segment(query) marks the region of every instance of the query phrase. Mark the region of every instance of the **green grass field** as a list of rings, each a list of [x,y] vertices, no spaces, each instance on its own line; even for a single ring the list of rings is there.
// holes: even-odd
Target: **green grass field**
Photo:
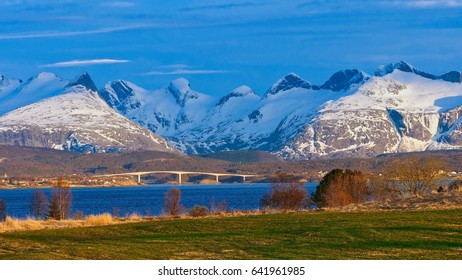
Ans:
[[[0,259],[7,259],[462,259],[462,209],[458,210],[424,211],[404,211],[360,213],[305,212],[234,217],[193,219],[178,219],[106,226],[0,233]]]

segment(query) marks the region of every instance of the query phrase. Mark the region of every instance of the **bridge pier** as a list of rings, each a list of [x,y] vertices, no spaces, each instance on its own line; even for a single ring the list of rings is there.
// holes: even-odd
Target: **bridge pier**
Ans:
[[[182,180],[181,173],[178,173],[178,178],[179,184],[182,184]]]
[[[245,183],[246,178],[247,177],[243,176],[242,175],[243,183]]]
[[[216,182],[219,183],[219,175],[215,175],[216,177]]]

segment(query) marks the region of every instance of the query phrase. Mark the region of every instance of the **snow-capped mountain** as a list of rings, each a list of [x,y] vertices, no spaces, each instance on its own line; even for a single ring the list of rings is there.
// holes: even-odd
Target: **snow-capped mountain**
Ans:
[[[99,95],[95,85],[89,75],[85,73],[72,81],[66,81],[50,73],[42,73],[24,82],[16,80],[8,80],[2,76],[0,87],[0,143],[4,144],[55,148],[86,153],[105,152],[125,150],[152,150],[170,152],[177,151],[161,137],[157,136],[147,129],[133,123],[112,109],[107,104]]]
[[[462,97],[461,72],[452,71],[443,75],[435,75],[423,72],[403,61],[378,68],[373,77],[357,69],[342,70],[334,74],[322,85],[315,85],[291,73],[279,80],[262,96],[257,95],[248,86],[241,86],[220,99],[193,91],[185,79],[174,80],[168,88],[148,91],[126,81],[118,81],[107,84],[101,94],[108,104],[130,119],[164,136],[177,147],[187,153],[201,153],[227,150],[258,149],[269,151],[283,158],[293,160],[326,157],[369,157],[384,153],[419,151],[431,149],[462,149]]]
[[[113,108],[130,119],[148,128],[154,132],[166,136],[173,136],[179,131],[195,126],[199,122],[205,117],[209,109],[215,102],[216,98],[196,92],[191,89],[188,81],[184,79],[178,79],[171,82],[167,88],[151,91],[146,90],[127,81],[120,80],[109,83],[99,92],[103,99]]]
[[[164,151],[175,151],[170,143],[180,150],[191,154],[230,150],[264,150],[290,160],[330,157],[371,157],[379,154],[440,149],[462,149],[462,72],[453,71],[440,75],[426,73],[402,61],[381,67],[371,76],[357,69],[349,69],[336,72],[324,84],[316,85],[292,73],[281,78],[262,95],[258,95],[249,86],[240,86],[220,98],[194,91],[187,80],[181,78],[173,81],[164,89],[148,90],[127,81],[119,80],[108,83],[98,94],[96,85],[86,73],[72,81],[64,80],[51,73],[42,73],[26,81],[8,78],[0,74],[0,143],[48,147],[85,152],[98,152],[146,149]],[[153,133],[161,134],[168,142]]]

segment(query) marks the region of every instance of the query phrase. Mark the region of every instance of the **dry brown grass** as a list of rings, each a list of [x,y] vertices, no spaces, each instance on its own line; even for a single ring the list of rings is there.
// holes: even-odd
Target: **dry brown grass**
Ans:
[[[83,223],[84,226],[93,226],[106,225],[113,224],[114,222],[114,220],[111,214],[107,213],[102,213],[104,214],[95,215],[91,215],[87,216]]]
[[[380,211],[403,210],[437,210],[458,209],[462,208],[462,193],[454,192],[449,193],[435,193],[430,195],[419,197],[404,197],[399,199],[391,200],[390,199],[383,201],[373,201],[360,204],[352,204],[342,207],[323,208],[322,210],[327,211],[353,212],[360,211]]]
[[[8,216],[4,222],[0,224],[0,232],[12,231],[29,230],[36,230],[45,228],[45,226],[39,221],[35,220],[31,218],[27,218],[26,220],[22,220],[14,219]]]
[[[143,219],[143,217],[136,213],[132,213],[124,220],[127,221],[133,222],[142,221]]]

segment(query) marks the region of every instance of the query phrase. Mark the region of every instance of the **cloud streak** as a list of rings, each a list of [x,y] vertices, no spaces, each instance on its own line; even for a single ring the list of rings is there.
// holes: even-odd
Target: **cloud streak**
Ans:
[[[132,30],[143,29],[147,29],[155,27],[158,27],[158,25],[152,24],[143,24],[139,25],[131,25],[119,27],[105,28],[96,29],[92,30],[80,31],[68,31],[60,32],[62,31],[50,32],[33,33],[25,34],[0,34],[0,40],[28,39],[41,38],[66,37],[85,35],[101,34],[106,33],[111,33],[115,32]]]
[[[101,6],[105,7],[118,8],[130,8],[136,6],[136,4],[132,2],[126,1],[114,1],[112,2],[106,2],[101,4]]]
[[[230,3],[229,4],[213,5],[209,5],[197,6],[182,8],[178,11],[189,12],[201,10],[226,10],[234,8],[247,7],[254,7],[259,5],[255,3]]]
[[[388,1],[384,2],[384,3],[395,6],[410,8],[422,9],[439,7],[443,8],[447,8],[462,7],[462,1],[452,0],[415,0],[413,1],[392,1],[388,2]]]
[[[86,66],[93,65],[97,65],[112,64],[127,63],[131,61],[127,60],[105,59],[94,59],[90,60],[76,60],[61,62],[59,62],[51,64],[47,64],[39,66],[39,68],[54,68],[73,67]]]

